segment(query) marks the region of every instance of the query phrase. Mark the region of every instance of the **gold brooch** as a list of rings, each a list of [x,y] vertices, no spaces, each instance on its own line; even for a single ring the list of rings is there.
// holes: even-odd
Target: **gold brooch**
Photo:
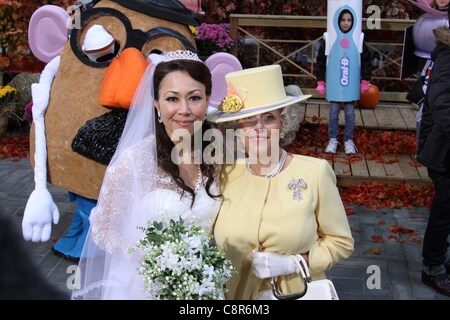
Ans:
[[[302,189],[305,190],[307,189],[307,183],[302,179],[300,178],[296,180],[294,179],[292,179],[288,185],[288,187],[290,190],[294,190],[293,199],[296,200],[303,200],[302,191],[301,193]]]

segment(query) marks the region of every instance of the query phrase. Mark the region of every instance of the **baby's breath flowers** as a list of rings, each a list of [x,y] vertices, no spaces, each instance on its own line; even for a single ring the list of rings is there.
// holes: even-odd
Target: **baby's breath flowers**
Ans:
[[[193,225],[187,226],[180,217],[178,221],[170,220],[169,225],[166,229],[162,222],[148,222],[147,228],[142,228],[145,235],[136,246],[130,249],[131,253],[142,249],[142,255],[137,272],[143,275],[145,288],[149,298],[161,300],[217,300],[224,299],[224,285],[230,278],[235,269],[215,244],[212,237],[203,228]]]

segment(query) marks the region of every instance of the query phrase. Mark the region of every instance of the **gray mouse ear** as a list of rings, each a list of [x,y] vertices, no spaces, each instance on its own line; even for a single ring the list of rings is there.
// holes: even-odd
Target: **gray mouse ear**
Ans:
[[[205,63],[208,67],[212,75],[212,91],[210,99],[210,107],[217,108],[222,100],[226,95],[227,91],[227,87],[225,79],[226,74],[232,72],[239,71],[243,69],[241,64],[237,58],[233,55],[228,53],[223,52],[219,52],[212,55],[206,59]]]
[[[30,19],[28,30],[28,39],[32,53],[40,60],[47,63],[60,54],[68,40],[69,31],[68,26],[70,19],[69,15],[63,8],[53,5],[44,5],[34,12]]]

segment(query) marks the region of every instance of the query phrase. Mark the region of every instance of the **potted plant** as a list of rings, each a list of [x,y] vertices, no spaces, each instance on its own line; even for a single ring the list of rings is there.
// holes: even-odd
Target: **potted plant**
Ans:
[[[202,23],[200,26],[196,27],[194,32],[196,35],[196,44],[199,56],[205,58],[217,52],[229,52],[229,51],[233,45],[233,40],[230,35],[230,24],[226,23],[216,24],[212,24]]]
[[[4,134],[6,132],[8,121],[10,117],[14,117],[22,122],[22,118],[16,113],[16,104],[15,98],[17,91],[15,88],[7,85],[8,86],[0,86],[0,134]]]

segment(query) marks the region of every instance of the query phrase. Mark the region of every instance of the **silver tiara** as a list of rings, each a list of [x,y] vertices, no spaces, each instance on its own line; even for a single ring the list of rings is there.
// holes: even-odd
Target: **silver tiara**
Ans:
[[[161,56],[163,61],[165,62],[175,60],[191,60],[201,62],[203,62],[198,56],[197,54],[191,51],[187,50],[175,50],[177,51],[172,51],[163,53]]]

